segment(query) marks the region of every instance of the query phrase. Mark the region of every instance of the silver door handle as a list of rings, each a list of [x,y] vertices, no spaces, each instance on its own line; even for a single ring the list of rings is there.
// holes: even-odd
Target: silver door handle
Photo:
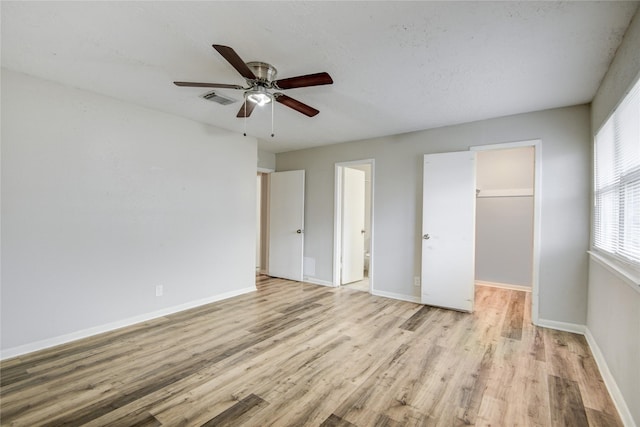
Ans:
[[[428,240],[430,239],[430,235],[428,234],[424,234],[423,237],[424,240]]]

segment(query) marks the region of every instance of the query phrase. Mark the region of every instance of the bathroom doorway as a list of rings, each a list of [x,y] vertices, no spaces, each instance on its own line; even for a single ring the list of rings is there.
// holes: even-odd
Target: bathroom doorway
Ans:
[[[374,165],[372,159],[352,162],[345,162],[336,164],[335,210],[334,245],[334,286],[343,286],[353,289],[369,292],[373,289],[373,173]]]

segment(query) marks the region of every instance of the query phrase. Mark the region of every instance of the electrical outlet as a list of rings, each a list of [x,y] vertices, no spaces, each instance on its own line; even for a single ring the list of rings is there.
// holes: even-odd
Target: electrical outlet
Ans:
[[[163,295],[163,285],[156,285],[156,289],[155,287],[156,292],[156,296],[159,297]]]
[[[416,287],[420,287],[421,285],[421,280],[419,276],[415,276],[414,279],[414,286]]]

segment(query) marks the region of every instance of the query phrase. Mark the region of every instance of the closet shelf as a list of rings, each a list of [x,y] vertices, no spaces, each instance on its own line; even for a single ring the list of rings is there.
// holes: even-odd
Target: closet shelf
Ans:
[[[514,189],[485,189],[487,190],[479,189],[476,190],[476,198],[493,198],[516,197],[533,197],[534,193],[532,188],[518,188]]]

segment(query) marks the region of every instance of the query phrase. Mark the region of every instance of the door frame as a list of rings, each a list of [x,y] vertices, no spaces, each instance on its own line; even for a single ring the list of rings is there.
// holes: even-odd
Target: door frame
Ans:
[[[497,150],[526,147],[534,147],[534,196],[533,229],[533,254],[532,266],[531,315],[533,325],[539,325],[539,279],[540,257],[541,223],[541,179],[542,139],[530,140],[474,146],[469,147],[471,151],[478,151]]]
[[[341,242],[342,224],[342,199],[343,195],[342,186],[342,172],[344,168],[359,165],[368,164],[371,168],[370,181],[371,189],[370,194],[371,202],[370,213],[370,229],[369,267],[368,271],[369,283],[369,292],[373,294],[374,286],[374,257],[374,238],[375,234],[374,230],[375,226],[374,216],[375,172],[375,159],[364,159],[362,160],[348,161],[335,163],[334,196],[334,239],[333,262],[333,287],[340,287],[341,271],[341,258],[342,246]]]
[[[261,178],[261,185],[256,187],[256,191],[260,189],[261,193],[255,195],[260,201],[260,212],[258,212],[260,224],[260,237],[255,244],[260,246],[260,270],[256,273],[261,274],[268,274],[267,268],[269,264],[269,184],[270,180],[269,175],[276,170],[272,169],[258,168],[258,173]]]
[[[270,174],[276,171],[275,169],[258,167],[256,172],[262,175],[262,194],[256,196],[261,199],[260,219],[261,225],[260,241],[255,243],[261,245],[261,266],[259,274],[268,274],[269,252],[269,201],[270,179]]]

